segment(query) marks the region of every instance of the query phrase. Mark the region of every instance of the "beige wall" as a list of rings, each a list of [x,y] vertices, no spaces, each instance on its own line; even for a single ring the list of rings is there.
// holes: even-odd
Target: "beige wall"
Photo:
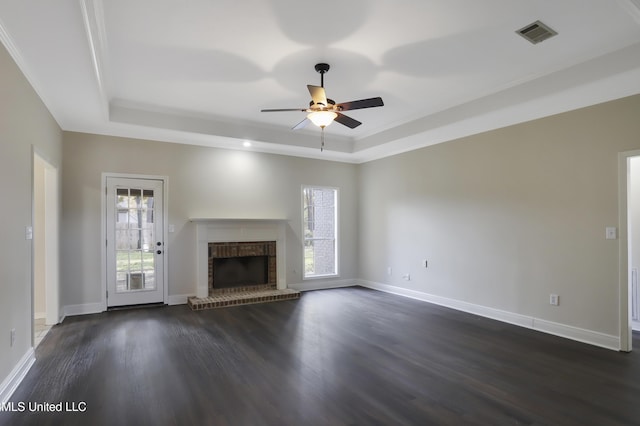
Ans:
[[[292,284],[302,283],[301,212],[301,185],[306,184],[340,187],[341,280],[357,278],[356,246],[357,242],[357,203],[356,180],[357,166],[348,164],[242,151],[238,151],[75,133],[65,133],[64,140],[65,167],[62,179],[63,193],[62,279],[63,285],[62,301],[64,305],[78,305],[101,302],[100,269],[101,174],[105,172],[156,175],[168,176],[168,223],[175,225],[175,232],[169,235],[169,296],[196,294],[195,225],[189,222],[190,218],[212,217],[223,218],[284,218],[289,219],[287,241],[287,283]]]
[[[31,315],[32,309],[32,241],[25,239],[25,227],[32,225],[32,165],[34,149],[51,164],[57,167],[61,166],[62,133],[44,105],[13,61],[4,47],[0,45],[0,193],[3,201],[0,225],[2,232],[2,244],[0,248],[0,383],[6,378],[28,351],[32,343]],[[16,340],[14,346],[10,347],[10,332],[11,328],[16,328]]]
[[[618,289],[618,241],[605,240],[605,226],[618,226],[618,152],[640,148],[640,96],[635,96],[426,148],[361,165],[359,246],[360,277],[371,282],[391,285],[616,336],[619,332]],[[549,306],[549,293],[560,294],[560,306]],[[403,273],[411,273],[411,281],[401,279]],[[429,268],[422,267],[423,259],[429,259]],[[387,267],[392,267],[392,276],[387,275]]]

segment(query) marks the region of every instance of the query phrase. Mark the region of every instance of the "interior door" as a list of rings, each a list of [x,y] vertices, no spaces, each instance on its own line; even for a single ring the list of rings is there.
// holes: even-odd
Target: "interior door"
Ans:
[[[106,201],[107,287],[107,307],[164,302],[164,292],[163,191],[163,180],[106,177]]]

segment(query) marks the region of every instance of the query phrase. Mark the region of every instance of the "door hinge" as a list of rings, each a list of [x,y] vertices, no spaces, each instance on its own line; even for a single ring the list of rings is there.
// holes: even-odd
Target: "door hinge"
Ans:
[[[106,292],[106,297],[108,300],[108,289]]]

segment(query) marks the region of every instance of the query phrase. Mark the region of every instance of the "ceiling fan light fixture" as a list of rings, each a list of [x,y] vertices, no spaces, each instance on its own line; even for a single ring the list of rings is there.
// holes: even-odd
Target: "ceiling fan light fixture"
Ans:
[[[334,121],[351,129],[358,127],[362,123],[342,113],[345,111],[384,106],[383,100],[379,97],[364,99],[336,104],[332,99],[327,98],[324,86],[324,81],[323,77],[330,67],[327,63],[320,63],[315,66],[316,71],[321,74],[321,86],[307,85],[311,100],[308,107],[304,108],[268,109],[262,109],[261,112],[277,112],[296,111],[307,112],[307,117],[291,129],[296,130],[303,128],[310,122],[322,129],[321,136],[321,151],[324,146],[324,128],[329,125]]]
[[[315,111],[308,114],[307,117],[313,124],[319,127],[323,128],[327,126],[332,123],[335,118],[337,117],[337,113],[330,111]]]

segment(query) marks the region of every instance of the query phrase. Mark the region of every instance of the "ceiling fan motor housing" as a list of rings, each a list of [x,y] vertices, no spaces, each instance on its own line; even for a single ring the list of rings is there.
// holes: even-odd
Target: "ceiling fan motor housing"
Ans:
[[[315,70],[319,73],[323,74],[329,71],[330,67],[330,65],[325,63],[319,63],[315,65]]]
[[[327,105],[317,104],[320,105],[323,107],[326,107],[330,109],[334,109],[333,106],[335,106],[335,101],[331,99],[327,98]],[[309,106],[312,107],[315,105],[316,105],[312,99],[309,103]],[[335,108],[338,109],[342,109],[340,108]]]

